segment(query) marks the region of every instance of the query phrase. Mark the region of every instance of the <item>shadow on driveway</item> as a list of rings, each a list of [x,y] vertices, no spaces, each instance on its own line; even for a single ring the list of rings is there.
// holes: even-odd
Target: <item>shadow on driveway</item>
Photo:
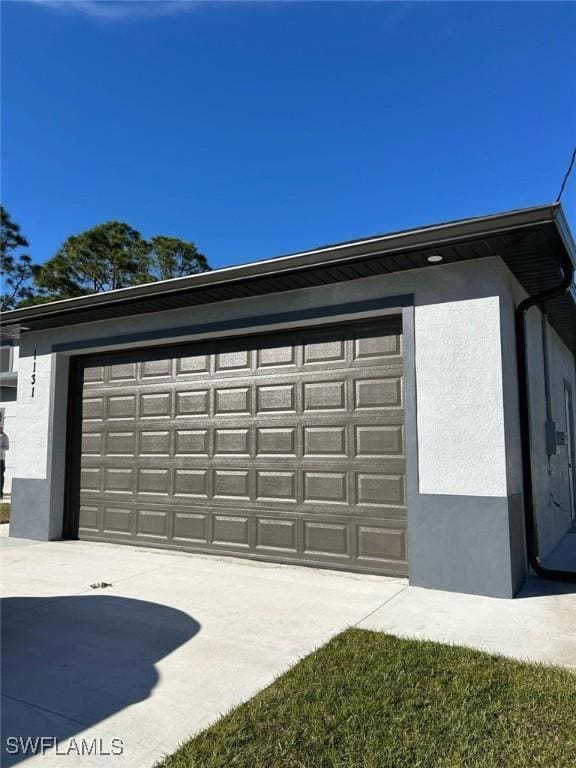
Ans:
[[[20,597],[5,598],[0,601],[2,637],[2,701],[1,716],[2,750],[0,765],[14,765],[29,756],[22,753],[11,755],[6,751],[9,737],[55,737],[62,742],[133,704],[148,698],[159,678],[155,664],[198,633],[201,625],[186,613],[160,604],[110,595],[94,595],[42,598]]]

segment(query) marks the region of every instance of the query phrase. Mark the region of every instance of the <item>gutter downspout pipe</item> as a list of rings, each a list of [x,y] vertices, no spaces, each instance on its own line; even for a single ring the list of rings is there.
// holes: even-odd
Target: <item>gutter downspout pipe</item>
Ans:
[[[522,301],[516,309],[516,345],[518,376],[520,420],[521,448],[523,471],[523,485],[525,524],[528,561],[535,573],[542,578],[566,582],[576,582],[576,572],[550,569],[543,566],[540,559],[534,502],[533,476],[531,459],[532,453],[532,440],[530,430],[530,417],[526,325],[526,313],[531,307],[538,306],[570,290],[574,276],[574,267],[568,253],[562,253],[557,257],[562,276],[561,282],[555,287],[544,292],[529,297]]]

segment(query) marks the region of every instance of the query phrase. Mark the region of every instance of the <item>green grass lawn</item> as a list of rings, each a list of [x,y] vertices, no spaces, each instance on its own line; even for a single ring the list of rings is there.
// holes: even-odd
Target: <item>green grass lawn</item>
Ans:
[[[10,512],[10,504],[6,502],[0,502],[0,524],[9,522]]]
[[[165,768],[574,768],[576,764],[576,675],[558,669],[517,662],[466,649],[432,643],[403,640],[382,634],[352,629],[345,632],[295,666],[265,690],[196,737],[159,765]]]

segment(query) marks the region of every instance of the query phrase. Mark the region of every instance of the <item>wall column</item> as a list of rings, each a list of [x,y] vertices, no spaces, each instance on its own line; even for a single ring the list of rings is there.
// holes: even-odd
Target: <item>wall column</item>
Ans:
[[[28,342],[24,334],[21,341],[18,396],[16,419],[18,430],[18,443],[14,459],[14,476],[12,488],[12,502],[10,536],[41,540],[59,539],[62,535],[65,471],[68,372],[69,360],[65,355],[53,353],[49,344],[37,334],[32,342]]]

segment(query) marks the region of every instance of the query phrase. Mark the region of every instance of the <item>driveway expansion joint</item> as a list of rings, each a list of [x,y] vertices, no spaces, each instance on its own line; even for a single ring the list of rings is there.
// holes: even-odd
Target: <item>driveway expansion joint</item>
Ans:
[[[17,702],[33,708],[50,714],[85,727],[89,727],[90,724],[76,718],[73,718],[51,709],[33,703],[27,700],[12,696],[2,692],[2,698]]]
[[[389,597],[374,609],[357,621],[353,626],[357,627],[371,616],[381,610],[385,606],[387,605],[400,595],[400,594],[408,588],[409,584],[407,582],[399,591]]]

